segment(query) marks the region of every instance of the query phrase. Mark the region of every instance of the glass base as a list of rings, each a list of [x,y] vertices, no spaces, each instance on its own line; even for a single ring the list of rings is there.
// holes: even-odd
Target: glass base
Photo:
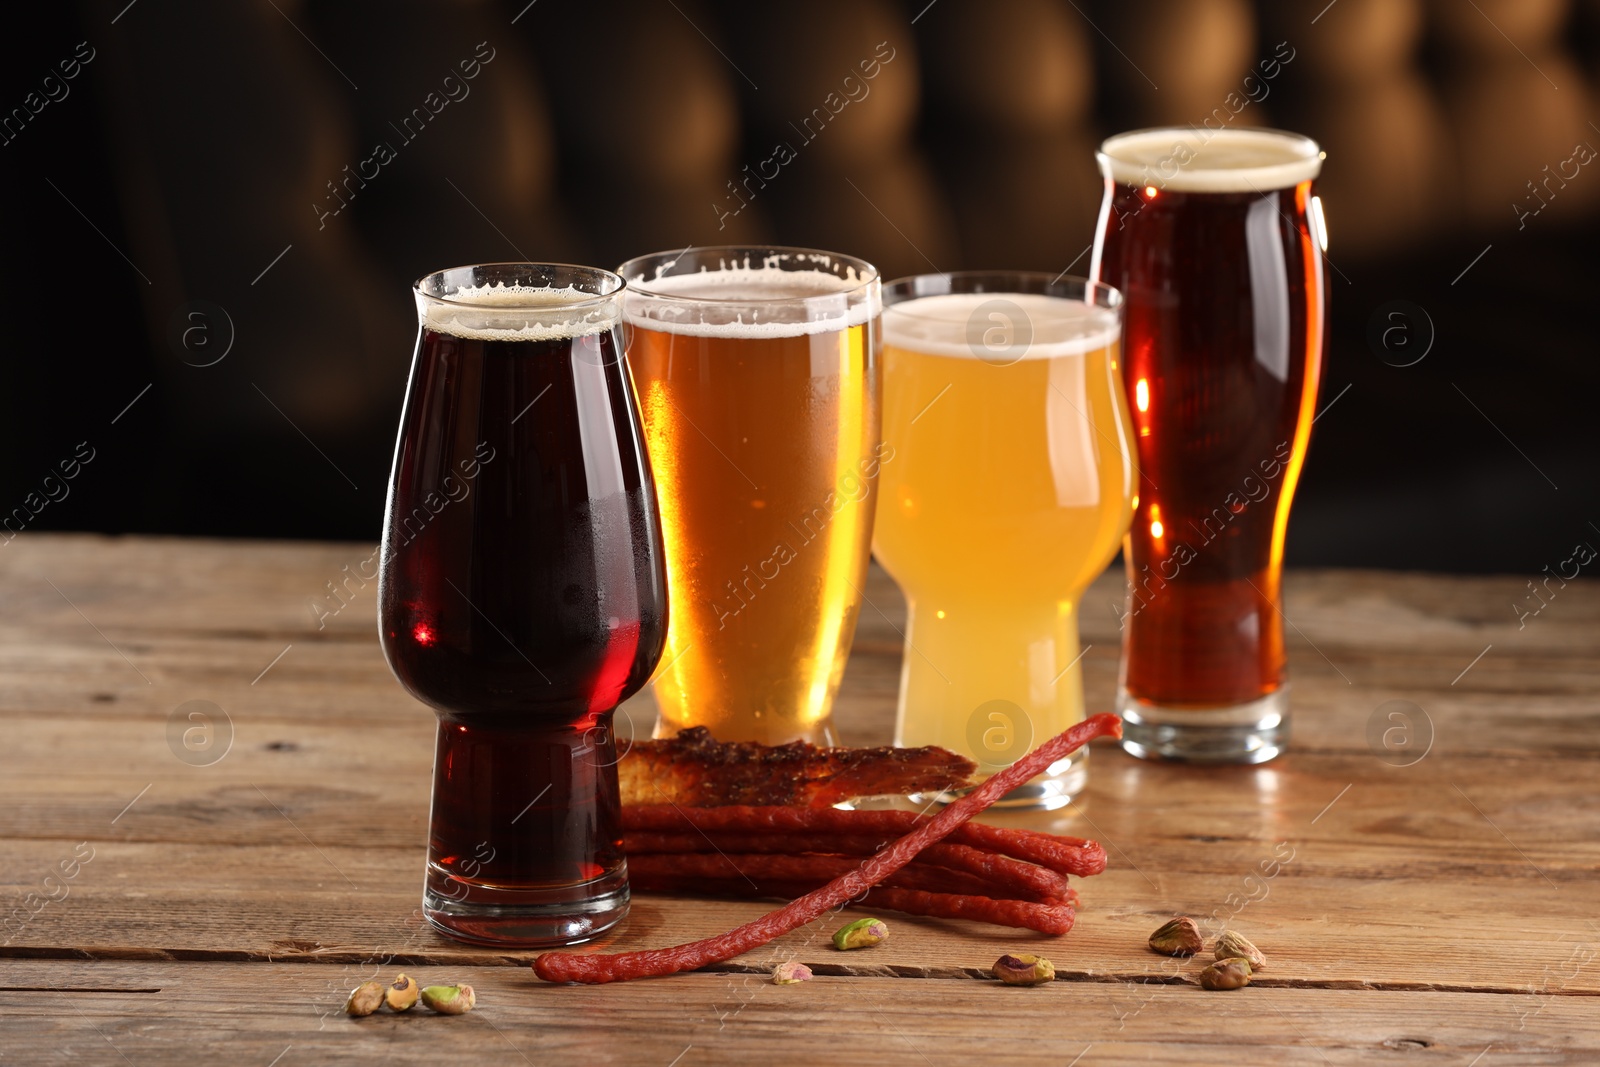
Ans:
[[[1089,750],[1083,749],[1054,764],[1042,775],[1007,793],[991,807],[995,810],[1021,811],[1030,810],[1050,811],[1061,808],[1072,802],[1086,787]],[[909,799],[918,805],[947,804],[972,791],[973,786],[964,789],[913,795]]]
[[[1123,720],[1122,748],[1128,753],[1142,759],[1224,764],[1257,764],[1272,760],[1284,752],[1289,738],[1289,687],[1287,683],[1274,692],[1249,703],[1221,708],[1165,707],[1138,699],[1119,688],[1116,710]]]
[[[423,913],[430,924],[447,936],[466,943],[499,947],[549,948],[576,944],[595,938],[620,923],[629,913],[630,897],[625,868],[608,877],[580,887],[543,891],[509,890],[473,884],[466,895],[460,893],[465,884],[430,868],[423,898]],[[440,889],[457,892],[457,897],[446,896]]]

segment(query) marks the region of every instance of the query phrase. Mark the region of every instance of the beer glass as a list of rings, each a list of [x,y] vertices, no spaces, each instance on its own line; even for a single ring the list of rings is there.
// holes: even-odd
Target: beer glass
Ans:
[[[1118,709],[1125,721],[1123,747],[1139,757],[1256,764],[1279,755],[1289,736],[1289,707],[1279,587],[1290,505],[1310,436],[1326,333],[1325,228],[1314,185],[1323,156],[1311,139],[1275,130],[1183,128],[1136,131],[1107,139],[1097,156],[1106,186],[1090,273],[1125,294],[1127,354],[1125,372],[1143,477],[1126,553],[1129,589],[1121,619],[1124,647]]]
[[[438,724],[423,909],[428,921],[453,938],[479,944],[533,946],[583,941],[618,923],[628,911],[627,869],[622,849],[616,748],[610,728],[615,706],[645,684],[662,651],[666,626],[665,576],[653,483],[619,339],[621,278],[611,272],[563,265],[491,264],[444,271],[424,277],[415,286],[420,325],[388,494],[380,574],[380,637],[390,667],[406,689],[437,712]]]
[[[832,744],[830,713],[855,628],[869,554],[879,447],[879,277],[871,264],[850,257],[800,249],[723,247],[648,255],[622,264],[629,355],[659,493],[672,614],[663,664],[653,686],[659,707],[658,737],[700,724],[720,740],[776,744],[801,739]]]
[[[976,760],[981,774],[992,774],[1084,717],[1077,616],[1081,593],[1114,557],[1130,520],[1136,475],[1130,425],[1118,374],[1121,297],[1111,288],[1081,280],[1022,273],[964,273],[920,276],[892,282],[884,295],[884,438],[874,552],[905,593],[909,608],[898,710],[897,745],[939,745]],[[1068,803],[1085,782],[1084,751],[1003,799],[1005,806],[1053,808]]]

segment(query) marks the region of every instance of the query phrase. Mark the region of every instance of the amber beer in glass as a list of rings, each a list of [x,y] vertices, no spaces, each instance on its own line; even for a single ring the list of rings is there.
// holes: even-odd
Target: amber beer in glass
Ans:
[[[421,322],[388,494],[380,573],[379,622],[383,650],[398,680],[438,716],[423,913],[432,924],[457,940],[496,945],[533,946],[584,941],[621,921],[629,907],[612,718],[616,706],[646,683],[664,644],[667,605],[659,523],[640,424],[620,345],[621,278],[605,270],[549,264],[487,264],[430,274],[414,287]]]
[[[1126,552],[1129,591],[1120,619],[1125,646],[1118,708],[1125,721],[1124,748],[1141,757],[1255,764],[1278,756],[1288,739],[1289,706],[1279,585],[1290,506],[1309,440],[1323,358],[1326,326],[1325,229],[1315,185],[1323,154],[1310,138],[1270,129],[1184,129],[1141,130],[1108,139],[1097,154],[1106,188],[1090,273],[1124,292],[1127,389],[1143,476]]]
[[[771,248],[707,248],[642,257],[623,264],[629,355],[659,494],[672,611],[667,646],[654,684],[660,737],[700,724],[721,740],[831,742],[830,713],[856,623],[868,560],[879,457],[879,342],[880,284],[876,270],[864,261],[824,252]]]
[[[1136,475],[1131,429],[1118,374],[1120,297],[1108,286],[1023,272],[927,275],[893,282],[884,290],[884,443],[873,551],[907,596],[909,615],[898,710],[896,744],[942,746],[972,758],[989,775],[1085,717],[1077,611],[1084,590],[1115,556],[1131,517]],[[1084,782],[1084,752],[1002,800],[1009,807],[1058,807],[1068,802]]]

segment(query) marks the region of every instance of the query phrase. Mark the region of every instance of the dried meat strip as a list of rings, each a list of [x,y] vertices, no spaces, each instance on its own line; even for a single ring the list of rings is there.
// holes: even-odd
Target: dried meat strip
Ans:
[[[574,981],[592,984],[677,973],[728,960],[809,922],[860,895],[912,861],[924,848],[946,837],[983,810],[1097,736],[1121,737],[1121,720],[1115,716],[1100,713],[1051,738],[907,834],[864,861],[858,868],[762,917],[717,936],[669,948],[612,954],[582,954],[564,951],[547,952],[537,957],[532,966],[539,977],[552,982]]]
[[[645,854],[726,853],[773,853],[789,855],[825,854],[851,856],[872,855],[893,839],[869,835],[771,835],[635,831],[624,834],[624,849],[632,859]],[[924,849],[917,857],[918,862],[977,875],[1007,897],[1042,901],[1062,898],[1069,887],[1066,876],[1048,868],[966,845],[941,842]]]
[[[624,806],[621,819],[626,834],[648,831],[699,834],[716,841],[718,835],[738,833],[771,838],[810,835],[877,836],[880,843],[908,834],[934,817],[900,810],[856,810],[737,806],[696,808],[667,805]],[[947,840],[1044,866],[1059,873],[1081,876],[1097,875],[1105,869],[1106,857],[1102,846],[1095,841],[1028,830],[998,827],[968,822],[950,834]]]
[[[620,793],[623,805],[672,804],[699,807],[735,805],[826,806],[863,796],[915,794],[961,788],[969,784],[975,763],[939,747],[822,748],[802,741],[773,747],[749,742],[717,742],[704,727],[693,727],[670,739],[635,742],[618,764]]]
[[[996,899],[982,896],[951,894],[875,886],[851,906],[938,918],[963,919],[1056,935],[1067,933],[1075,920],[1076,893],[1062,901],[1046,903]],[[743,879],[707,879],[647,871],[629,879],[638,891],[701,897],[705,896],[794,898],[817,888],[814,882],[757,881],[755,890]]]

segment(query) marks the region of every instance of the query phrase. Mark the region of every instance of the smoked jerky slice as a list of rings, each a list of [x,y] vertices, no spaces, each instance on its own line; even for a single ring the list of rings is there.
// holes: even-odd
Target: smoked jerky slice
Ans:
[[[762,917],[720,935],[669,948],[614,954],[581,954],[563,951],[548,952],[537,957],[532,967],[541,978],[551,982],[572,981],[592,984],[677,973],[728,960],[801,926],[860,895],[912,861],[927,846],[945,838],[995,802],[1097,736],[1121,737],[1121,720],[1114,715],[1100,713],[1051,738],[907,834],[864,861],[858,868]]]
[[[824,807],[857,797],[935,792],[968,786],[975,763],[939,747],[822,748],[802,741],[773,747],[749,742],[718,743],[703,726],[682,730],[675,738],[636,742],[617,764],[622,805],[669,804],[698,807],[741,805]]]

